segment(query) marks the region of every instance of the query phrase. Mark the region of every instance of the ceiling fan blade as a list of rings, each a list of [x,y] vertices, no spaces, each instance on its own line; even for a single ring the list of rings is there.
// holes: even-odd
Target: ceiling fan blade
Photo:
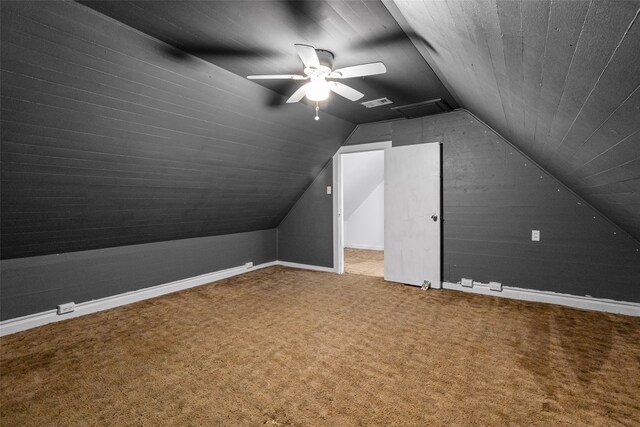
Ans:
[[[331,73],[329,77],[334,78],[347,78],[358,77],[381,74],[386,73],[387,70],[385,65],[381,62],[375,62],[373,63],[364,64],[353,66],[347,67],[335,70]]]
[[[306,93],[305,92],[305,88],[306,84],[299,88],[287,99],[286,103],[294,103],[298,102],[303,99]]]
[[[281,79],[302,80],[307,79],[308,77],[300,75],[249,75],[248,74],[247,79],[253,80],[270,79]]]
[[[329,85],[330,90],[352,101],[356,101],[362,98],[364,94],[350,87],[339,82],[330,82]]]
[[[307,45],[299,44],[294,45],[299,56],[306,67],[319,68],[320,64],[315,48],[311,46]]]

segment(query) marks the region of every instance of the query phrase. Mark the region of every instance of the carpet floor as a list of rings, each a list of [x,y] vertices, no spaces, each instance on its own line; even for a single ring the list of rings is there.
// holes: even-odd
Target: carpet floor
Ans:
[[[345,273],[365,275],[377,277],[384,277],[384,251],[376,250],[369,250],[349,248],[344,248],[344,265]]]
[[[4,426],[235,425],[265,426],[438,425],[640,425],[640,319],[444,290],[424,290],[362,275],[322,273],[273,266],[200,287],[7,336],[1,339],[0,424]]]

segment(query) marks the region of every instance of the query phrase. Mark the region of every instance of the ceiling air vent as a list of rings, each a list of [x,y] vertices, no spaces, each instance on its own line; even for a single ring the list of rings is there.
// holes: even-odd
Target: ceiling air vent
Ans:
[[[431,115],[452,111],[452,108],[442,99],[439,98],[422,102],[403,106],[393,107],[391,109],[397,112],[406,118],[410,119],[413,118]]]
[[[392,101],[385,97],[386,98],[381,98],[364,102],[360,104],[364,106],[367,108],[372,108],[384,105],[390,104],[393,102]]]

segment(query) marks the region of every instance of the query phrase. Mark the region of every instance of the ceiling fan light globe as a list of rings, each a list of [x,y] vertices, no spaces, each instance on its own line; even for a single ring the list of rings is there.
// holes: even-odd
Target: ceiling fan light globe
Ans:
[[[329,96],[330,91],[329,87],[328,82],[322,80],[314,81],[310,83],[305,86],[305,93],[307,98],[312,101],[321,101],[326,100]]]

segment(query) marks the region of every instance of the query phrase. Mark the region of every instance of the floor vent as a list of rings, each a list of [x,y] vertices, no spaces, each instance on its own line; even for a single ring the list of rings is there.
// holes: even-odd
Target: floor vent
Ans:
[[[410,119],[413,118],[431,115],[452,111],[452,109],[445,100],[440,98],[404,106],[392,107],[391,109],[397,112],[406,118]]]
[[[381,98],[364,102],[360,104],[364,106],[367,108],[372,108],[384,105],[390,104],[393,102],[392,101],[385,97],[386,98]]]

